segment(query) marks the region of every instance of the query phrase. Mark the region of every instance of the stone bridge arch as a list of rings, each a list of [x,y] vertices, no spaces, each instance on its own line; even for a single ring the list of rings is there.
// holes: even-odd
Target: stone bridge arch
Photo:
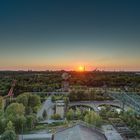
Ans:
[[[118,101],[94,101],[90,102],[88,101],[86,102],[71,102],[69,105],[69,107],[80,106],[84,106],[88,107],[97,112],[99,111],[98,107],[104,105],[108,105],[113,106],[119,108],[121,108],[122,110],[123,106],[122,103]]]
[[[105,105],[107,105],[119,108],[123,108],[123,105],[120,103],[97,103],[96,106],[97,107]]]
[[[70,104],[69,106],[70,108],[77,107],[86,107],[92,109],[90,110],[95,110],[95,109],[92,105],[88,104]]]

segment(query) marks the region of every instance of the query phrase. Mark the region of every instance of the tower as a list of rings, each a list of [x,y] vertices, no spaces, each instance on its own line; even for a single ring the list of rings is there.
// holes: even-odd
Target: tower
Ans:
[[[62,85],[62,91],[68,91],[69,89],[69,81],[70,75],[68,73],[64,72],[62,75],[62,80],[63,78]]]

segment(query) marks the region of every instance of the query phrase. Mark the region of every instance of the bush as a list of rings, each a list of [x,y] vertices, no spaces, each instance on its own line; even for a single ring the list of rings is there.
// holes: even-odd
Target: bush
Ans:
[[[61,120],[62,119],[60,115],[59,114],[55,114],[51,116],[51,119],[57,120]]]
[[[13,131],[11,130],[7,130],[2,134],[1,139],[2,140],[17,140],[16,135],[17,134]]]
[[[87,114],[86,115],[84,119],[85,121],[86,122],[93,125],[98,126],[98,127],[101,126],[102,120],[100,116],[96,113],[92,111]]]

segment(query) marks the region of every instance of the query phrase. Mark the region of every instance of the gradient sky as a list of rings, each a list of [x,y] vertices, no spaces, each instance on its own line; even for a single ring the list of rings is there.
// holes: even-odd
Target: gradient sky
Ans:
[[[22,69],[26,70],[31,69],[35,70],[58,69],[74,70],[80,65],[84,65],[88,71],[97,68],[107,70],[140,70],[140,0],[8,0],[0,0],[0,70],[15,70]]]

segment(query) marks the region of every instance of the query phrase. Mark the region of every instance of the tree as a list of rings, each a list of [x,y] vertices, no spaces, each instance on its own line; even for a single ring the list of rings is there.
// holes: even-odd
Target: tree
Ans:
[[[26,123],[27,129],[28,127],[30,131],[33,127],[34,128],[36,121],[37,123],[36,115],[28,115],[26,118]]]
[[[35,106],[39,106],[41,104],[40,97],[36,95],[32,95],[32,93],[29,97],[29,102],[28,100],[29,107],[30,105],[33,109]]]
[[[69,97],[70,101],[80,101],[88,99],[87,98],[87,93],[86,95],[85,91],[81,90],[76,91],[74,90],[70,92]]]
[[[73,120],[74,118],[74,112],[71,108],[67,113],[66,116],[67,120]]]
[[[47,111],[45,109],[43,112],[43,118],[46,119],[47,117]]]
[[[28,102],[29,94],[25,93],[20,95],[18,96],[17,96],[16,100],[18,103],[22,103],[25,107],[28,106]]]
[[[0,110],[0,133],[1,135],[4,131],[6,126],[6,118],[4,116],[4,111],[2,110]]]
[[[57,120],[61,120],[61,116],[58,114],[53,114],[55,115],[51,115],[51,119]]]
[[[25,110],[27,116],[28,115],[29,115],[33,113],[33,111],[31,107],[29,106],[28,106],[25,108],[26,112]]]
[[[11,103],[13,104],[10,104],[7,108],[5,113],[8,120],[12,121],[14,124],[16,133],[17,132],[21,132],[22,129],[25,123],[26,119],[24,116],[25,112],[25,106],[24,108],[23,104],[15,103]]]
[[[0,96],[0,110],[3,109],[3,104],[4,102],[3,97]]]
[[[25,114],[25,106],[24,108],[23,104],[15,103],[10,104],[7,108],[6,111],[6,113],[5,111],[7,117],[13,117],[18,115],[21,116]]]
[[[17,115],[13,121],[15,128],[16,132],[19,133],[20,133],[25,129],[26,119],[23,115],[21,116],[18,115],[18,117]]]
[[[67,97],[65,97],[63,98],[66,105],[67,108],[69,102],[69,98]]]
[[[5,130],[13,130],[14,132],[15,129],[12,122],[10,120],[7,124],[7,126]]]
[[[51,98],[51,101],[54,102],[56,100],[54,94]]]
[[[1,139],[2,140],[17,140],[15,131],[13,125],[11,121],[9,121],[6,128],[4,133],[2,134]]]
[[[75,114],[77,119],[82,119],[82,117],[81,110],[78,108],[77,107]]]
[[[92,124],[96,126],[100,126],[102,121],[101,117],[96,113],[92,111],[87,114],[86,115],[84,119],[85,121],[86,122],[90,124]]]
[[[13,131],[11,130],[7,130],[2,134],[1,139],[2,140],[17,140],[16,135],[17,134]]]
[[[25,107],[26,115],[33,114],[31,113],[36,113],[38,109],[39,105],[40,107],[41,102],[40,97],[38,95],[34,95],[30,93],[24,93],[22,94],[17,97],[17,101],[18,103],[22,103]]]
[[[96,91],[92,89],[93,90],[89,91],[88,90],[89,94],[88,97],[89,95],[89,100],[95,100],[96,98]]]

